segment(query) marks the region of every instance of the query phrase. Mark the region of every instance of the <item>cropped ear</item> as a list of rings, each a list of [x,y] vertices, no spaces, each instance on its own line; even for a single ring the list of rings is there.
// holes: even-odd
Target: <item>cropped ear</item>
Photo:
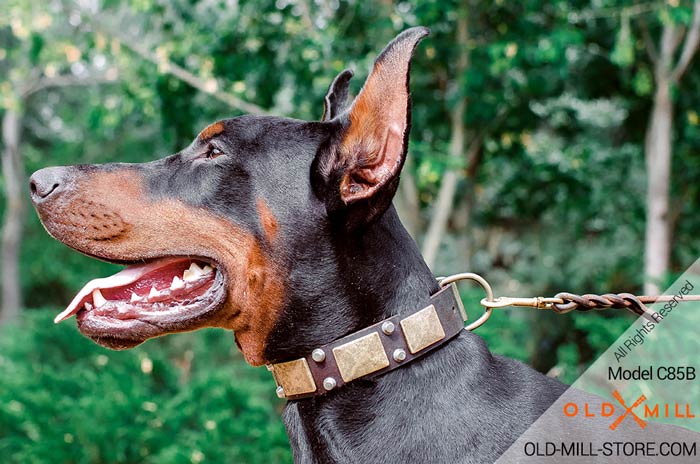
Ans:
[[[370,74],[348,113],[339,119],[339,131],[335,139],[327,149],[319,153],[317,160],[317,172],[325,182],[326,203],[330,212],[353,208],[353,216],[363,215],[365,220],[370,220],[389,206],[396,190],[400,171],[404,163],[408,140],[410,121],[409,77],[410,61],[417,43],[430,32],[426,27],[414,27],[403,32],[390,42],[377,58]],[[365,204],[370,208],[360,208]]]
[[[353,77],[353,73],[350,69],[345,69],[334,79],[330,85],[324,100],[324,111],[321,120],[323,122],[329,121],[347,109],[347,102],[349,83],[350,79]]]

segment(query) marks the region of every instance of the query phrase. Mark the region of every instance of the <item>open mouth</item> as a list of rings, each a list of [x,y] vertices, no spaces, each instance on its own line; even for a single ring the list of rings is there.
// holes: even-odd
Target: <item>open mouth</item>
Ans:
[[[204,259],[183,257],[167,257],[128,267],[109,277],[92,280],[83,287],[64,311],[55,318],[56,324],[76,314],[81,332],[104,346],[117,349],[130,348],[152,337],[186,329],[191,326],[192,320],[201,317],[220,306],[225,296],[223,274],[215,263]]]

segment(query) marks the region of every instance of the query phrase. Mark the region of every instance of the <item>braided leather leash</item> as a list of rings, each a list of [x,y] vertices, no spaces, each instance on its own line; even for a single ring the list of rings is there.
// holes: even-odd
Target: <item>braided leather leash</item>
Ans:
[[[679,302],[688,301],[700,301],[700,295],[683,295],[681,300],[676,295],[638,296],[630,293],[587,294],[581,295],[565,292],[561,292],[550,298],[539,297],[531,298],[522,298],[500,297],[490,301],[485,298],[481,300],[482,305],[488,308],[501,308],[510,306],[533,307],[540,309],[552,310],[557,313],[562,314],[572,311],[578,311],[585,312],[593,310],[620,309],[626,309],[638,315],[654,314],[647,304],[661,303],[675,301]]]
[[[477,320],[465,328],[472,330],[483,324],[489,317],[493,309],[512,307],[528,307],[553,311],[560,314],[576,311],[586,312],[591,310],[624,309],[653,322],[658,320],[655,312],[646,305],[656,303],[700,301],[700,295],[683,294],[682,296],[675,295],[639,296],[629,293],[585,294],[581,295],[565,292],[558,293],[553,297],[494,297],[490,286],[484,278],[475,273],[463,273],[440,279],[441,286],[461,280],[471,280],[479,283],[488,295],[479,302],[486,309],[485,313]]]

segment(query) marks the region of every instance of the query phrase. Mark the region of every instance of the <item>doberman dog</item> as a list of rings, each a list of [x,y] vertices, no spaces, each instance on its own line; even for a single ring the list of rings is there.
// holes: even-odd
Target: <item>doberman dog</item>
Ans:
[[[360,93],[351,104],[347,102],[350,71],[344,71],[333,81],[326,96],[323,120],[314,122],[249,115],[217,122],[204,129],[189,147],[164,159],[140,164],[81,165],[41,169],[30,178],[31,198],[46,229],[53,237],[88,256],[128,266],[117,275],[89,282],[56,321],[75,315],[80,331],[102,346],[124,350],[161,335],[210,327],[230,329],[247,362],[254,366],[284,362],[305,356],[316,348],[395,315],[415,310],[440,289],[392,205],[406,155],[410,127],[409,66],[414,47],[429,31],[418,26],[401,33],[380,53]],[[297,462],[423,463],[493,462],[567,387],[514,360],[492,355],[479,336],[461,329],[459,335],[420,359],[383,375],[364,377],[326,394],[287,402],[284,419]]]

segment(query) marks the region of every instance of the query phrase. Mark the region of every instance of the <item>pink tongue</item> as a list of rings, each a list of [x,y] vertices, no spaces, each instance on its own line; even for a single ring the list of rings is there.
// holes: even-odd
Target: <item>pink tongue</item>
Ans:
[[[58,323],[76,314],[82,307],[84,303],[90,296],[95,289],[106,289],[125,286],[134,282],[153,270],[158,269],[164,266],[164,260],[150,262],[146,264],[129,266],[116,274],[109,277],[95,279],[89,282],[82,288],[63,312],[56,316],[53,322]]]

